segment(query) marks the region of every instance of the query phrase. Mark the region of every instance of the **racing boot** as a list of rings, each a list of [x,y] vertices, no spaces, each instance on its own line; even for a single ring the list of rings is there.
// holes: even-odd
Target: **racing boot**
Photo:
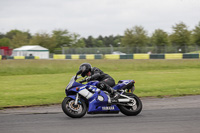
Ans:
[[[110,94],[111,98],[112,99],[117,100],[120,96],[120,95],[117,91],[110,87],[108,87],[107,90],[111,95]]]
[[[102,90],[104,90],[108,92],[109,94],[110,92],[111,99],[118,99],[120,96],[120,94],[115,90],[108,85],[104,83],[99,82],[101,83],[97,84],[97,87],[101,89]]]
[[[113,99],[117,100],[120,96],[120,94],[116,91],[114,91],[112,96],[112,100]]]

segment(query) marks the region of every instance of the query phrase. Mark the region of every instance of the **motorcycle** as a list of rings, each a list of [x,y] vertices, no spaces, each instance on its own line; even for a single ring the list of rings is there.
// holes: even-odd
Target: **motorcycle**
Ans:
[[[120,80],[117,85],[112,88],[114,89],[119,93],[120,97],[116,99],[113,99],[108,92],[100,90],[96,86],[99,81],[91,81],[85,84],[81,84],[87,81],[84,79],[78,82],[76,82],[80,77],[76,76],[79,74],[78,72],[75,77],[74,75],[71,79],[65,90],[66,96],[62,102],[62,109],[64,113],[70,117],[75,118],[79,118],[83,117],[86,113],[87,111],[87,114],[116,114],[120,112],[128,116],[135,116],[137,115],[141,112],[142,108],[142,103],[141,101],[133,92],[135,89],[134,85],[136,81],[132,80]]]

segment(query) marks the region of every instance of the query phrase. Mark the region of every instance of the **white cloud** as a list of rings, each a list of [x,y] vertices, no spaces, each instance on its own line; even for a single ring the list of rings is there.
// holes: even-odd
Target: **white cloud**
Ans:
[[[171,27],[177,23],[182,22],[186,23],[191,29],[200,22],[200,4],[199,0],[131,0],[16,0],[1,0],[0,5],[0,32],[7,32],[12,29],[27,30],[29,29],[31,33],[33,33],[41,31],[45,31],[49,32],[55,29],[67,29],[71,32],[75,32],[80,34],[82,36],[86,37],[90,35],[94,36],[103,35],[112,35],[123,34],[126,28],[130,28],[136,25],[140,25],[144,27],[151,34],[155,29],[160,28],[168,32],[171,32]]]

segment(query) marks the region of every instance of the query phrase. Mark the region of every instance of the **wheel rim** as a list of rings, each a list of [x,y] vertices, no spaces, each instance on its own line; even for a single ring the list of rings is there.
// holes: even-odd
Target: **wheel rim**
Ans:
[[[138,108],[138,101],[134,98],[133,102],[130,104],[128,104],[133,106],[125,106],[128,110],[132,111],[136,111]]]
[[[70,113],[75,114],[80,114],[83,110],[83,106],[82,105],[78,103],[77,105],[73,105],[75,104],[75,101],[73,100],[69,101],[66,103],[66,108]]]

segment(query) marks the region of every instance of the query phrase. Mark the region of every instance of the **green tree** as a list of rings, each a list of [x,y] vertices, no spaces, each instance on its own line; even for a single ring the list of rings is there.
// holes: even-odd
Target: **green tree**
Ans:
[[[75,33],[71,35],[71,40],[73,40],[69,43],[72,44],[69,46],[75,48],[80,47],[85,47],[85,43],[83,39],[79,37],[81,36],[80,35]]]
[[[103,40],[104,40],[104,44],[106,47],[110,47],[111,44],[113,47],[118,47],[120,42],[120,40],[119,36],[115,36],[111,35],[109,36],[105,36]]]
[[[32,36],[31,35],[29,32],[30,31],[24,31],[26,32],[18,30],[14,29],[16,30],[12,30],[6,33],[5,37],[9,38],[11,41],[14,37],[15,36],[20,33],[27,34],[27,38],[30,39],[31,39]]]
[[[104,47],[103,37],[101,36],[100,36],[96,38],[91,37],[93,38],[92,41],[92,46],[95,47]],[[86,45],[87,45],[87,44],[86,43]]]
[[[181,23],[174,25],[176,26],[171,27],[173,28],[173,32],[170,36],[170,40],[172,45],[177,47],[177,51],[182,52],[184,52],[182,53],[186,52],[186,46],[190,45],[191,39],[190,41],[191,35],[191,31],[189,31],[187,26],[183,22],[179,22]]]
[[[0,41],[0,46],[10,46],[11,44],[10,39],[6,38],[1,38]]]
[[[196,44],[200,46],[200,21],[199,23],[196,27],[195,25],[195,28],[192,32],[192,43]]]
[[[16,48],[22,46],[30,44],[29,43],[29,38],[27,33],[21,32],[17,32],[16,35],[13,36],[11,40],[11,44],[12,48]]]
[[[86,45],[86,47],[95,47],[95,40],[92,36],[88,36],[88,38],[86,40],[84,37],[84,41]]]
[[[113,42],[114,42],[114,38],[111,34],[110,36],[105,36],[104,39],[104,44],[106,47],[110,47],[110,45],[114,45]]]
[[[4,34],[0,32],[0,39],[4,38],[6,36]]]
[[[8,32],[7,32],[5,36],[11,40],[12,40],[14,36],[16,36],[17,33],[22,33],[22,31],[16,30],[12,30]]]
[[[120,47],[121,43],[122,36],[118,35],[116,37],[115,35],[114,44],[115,47]]]
[[[121,43],[121,38],[123,37],[119,35],[115,36],[112,35],[103,37],[104,36],[99,35],[101,36],[99,36],[96,38],[95,38],[91,36],[90,36],[87,38],[83,38],[84,41],[86,45],[86,47],[110,47],[110,43],[113,47],[119,47]]]
[[[172,44],[177,46],[182,47],[180,46],[190,45],[190,43],[191,31],[189,31],[187,25],[182,22],[178,24],[176,24],[176,25],[171,28],[173,28],[173,32],[170,36],[170,40]]]
[[[102,40],[96,39],[95,43],[96,41],[96,45],[94,46],[99,47],[104,47],[104,44]]]
[[[69,47],[73,44],[71,44],[73,40],[72,38],[73,36],[74,35],[70,34],[68,30],[54,30],[53,32],[53,36],[52,37],[54,38],[56,45],[57,48],[64,47],[62,46]]]
[[[136,26],[130,29],[126,29],[124,33],[124,37],[122,39],[122,45],[130,47],[141,46],[145,46],[147,44],[148,40],[147,31],[146,32],[142,26]]]
[[[150,39],[150,41],[152,45],[153,46],[157,46],[155,47],[154,47],[157,53],[165,53],[165,48],[167,48],[163,46],[167,46],[169,45],[169,41],[168,34],[162,30],[160,29],[156,29],[158,30],[155,30]]]
[[[155,30],[153,34],[152,33],[151,42],[152,44],[158,46],[162,46],[169,45],[169,43],[168,34],[164,31],[160,29],[156,29],[158,30]]]
[[[47,33],[36,33],[32,38],[30,41],[30,45],[39,45],[49,49],[50,52],[54,52],[53,51],[56,46],[56,43],[53,37],[52,37]]]

